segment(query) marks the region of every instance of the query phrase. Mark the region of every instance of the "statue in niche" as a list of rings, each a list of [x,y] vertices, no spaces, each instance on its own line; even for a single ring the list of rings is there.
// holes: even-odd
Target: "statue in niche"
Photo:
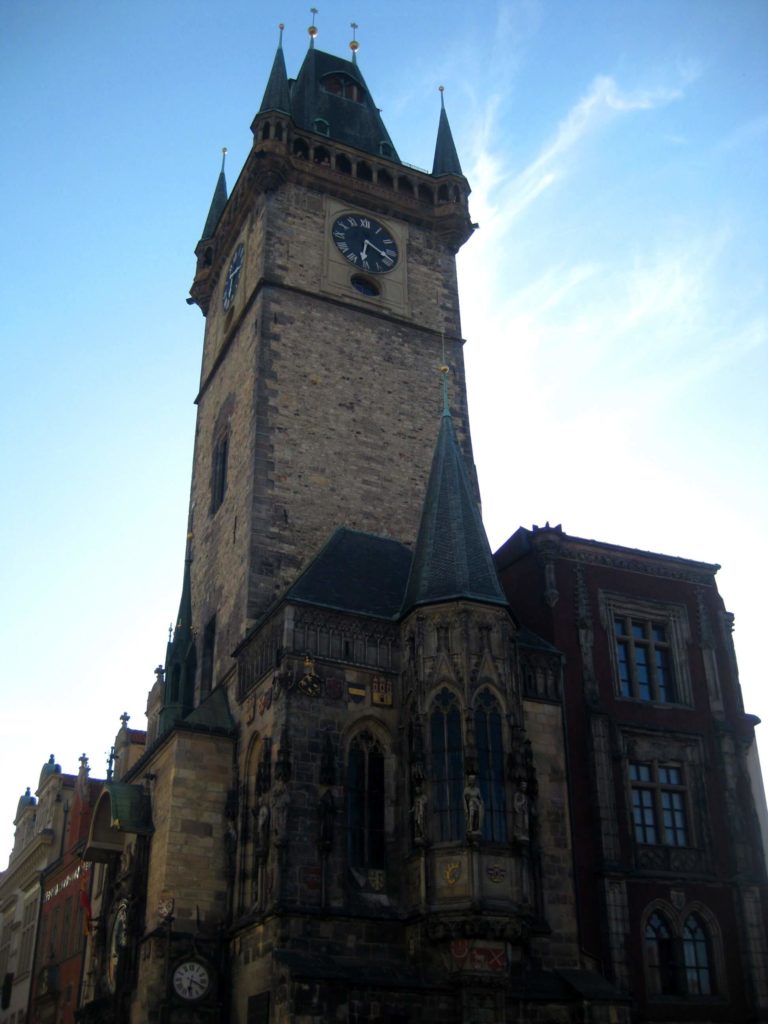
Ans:
[[[516,839],[520,841],[528,842],[530,838],[530,811],[528,789],[528,781],[524,778],[519,778],[513,798],[513,832]]]
[[[413,832],[416,845],[424,845],[427,841],[427,797],[420,785],[416,785],[414,793],[413,804],[411,811],[413,818]]]
[[[476,775],[470,773],[467,777],[467,782],[463,791],[467,830],[467,834],[471,836],[477,836],[481,834],[484,814],[484,806],[481,792],[477,784]]]
[[[269,833],[270,811],[268,803],[264,799],[253,812],[256,823],[256,844],[257,850],[261,853],[266,853],[269,845]]]
[[[319,817],[319,843],[321,850],[326,851],[330,850],[333,846],[335,810],[335,804],[332,792],[327,789],[319,801],[318,809]]]
[[[275,843],[280,846],[287,841],[288,813],[290,803],[290,794],[287,786],[281,777],[274,786],[271,813]]]

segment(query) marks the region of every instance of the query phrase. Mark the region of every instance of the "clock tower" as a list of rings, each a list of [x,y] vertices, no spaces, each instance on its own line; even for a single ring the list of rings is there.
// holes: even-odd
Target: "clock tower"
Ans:
[[[448,366],[453,416],[471,480],[476,488],[468,425],[455,256],[472,231],[467,205],[470,188],[461,170],[444,108],[441,112],[432,172],[416,169],[401,162],[358,65],[354,41],[350,61],[317,50],[312,28],[309,49],[296,79],[289,81],[280,44],[261,106],[252,124],[253,147],[229,197],[222,169],[200,243],[189,302],[197,304],[206,318],[191,496],[191,581],[193,629],[199,639],[197,701],[225,679],[234,666],[231,654],[245,633],[298,575],[336,527],[343,526],[390,537],[411,545],[415,539],[440,410],[439,366]]]

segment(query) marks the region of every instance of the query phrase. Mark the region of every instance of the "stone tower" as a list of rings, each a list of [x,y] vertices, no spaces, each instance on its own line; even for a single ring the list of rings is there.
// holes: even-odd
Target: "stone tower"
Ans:
[[[197,253],[197,267],[189,301],[198,304],[206,319],[191,493],[193,626],[198,639],[198,700],[228,675],[235,646],[337,526],[366,530],[413,544],[439,415],[438,366],[450,367],[452,410],[473,481],[454,255],[472,231],[467,208],[469,186],[462,173],[445,111],[441,111],[432,173],[404,166],[387,132],[353,53],[350,61],[316,50],[313,32],[298,78],[289,81],[280,45],[261,106],[253,122],[253,149],[229,197],[222,169]]]

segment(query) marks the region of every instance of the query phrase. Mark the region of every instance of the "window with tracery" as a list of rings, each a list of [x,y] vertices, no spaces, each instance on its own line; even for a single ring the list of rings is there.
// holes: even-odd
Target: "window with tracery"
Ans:
[[[358,868],[384,868],[386,859],[385,832],[385,769],[384,752],[379,742],[369,732],[363,732],[354,738],[350,744],[347,768],[347,797],[348,853],[350,866]]]
[[[678,990],[676,954],[676,946],[670,924],[660,912],[656,911],[650,915],[645,928],[645,944],[647,968],[651,990],[658,994],[676,994]]]
[[[505,842],[507,838],[506,796],[504,774],[504,754],[501,712],[497,701],[489,691],[485,690],[479,696],[475,705],[474,721],[478,760],[479,784],[484,804],[483,833],[484,838],[496,842]]]
[[[713,992],[712,975],[712,962],[709,935],[702,919],[696,914],[692,914],[686,919],[683,929],[683,955],[685,974],[686,992],[691,995],[709,995]]]
[[[430,717],[430,729],[432,776],[432,799],[435,827],[434,837],[437,841],[460,839],[466,831],[463,804],[464,774],[464,754],[460,712],[456,695],[444,687],[434,700]]]

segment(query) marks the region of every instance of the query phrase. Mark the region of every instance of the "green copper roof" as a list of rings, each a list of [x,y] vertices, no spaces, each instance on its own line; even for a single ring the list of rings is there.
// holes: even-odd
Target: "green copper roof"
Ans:
[[[188,547],[185,563],[182,592],[177,620],[172,639],[168,642],[165,666],[165,684],[163,706],[160,715],[160,729],[163,734],[174,722],[185,716],[193,707],[195,676],[197,666],[195,640],[192,624],[191,583],[191,562],[190,541]]]
[[[235,732],[235,723],[229,708],[226,692],[220,687],[216,687],[201,704],[184,719],[184,727],[191,726],[212,731]]]
[[[311,46],[307,53],[296,81],[292,83],[290,98],[292,118],[298,127],[328,135],[332,139],[372,154],[385,156],[399,164],[400,160],[357,64],[321,51]]]
[[[285,62],[282,47],[282,30],[281,37],[275,56],[267,85],[259,112],[264,113],[270,111],[279,111],[290,114],[291,110],[288,81]]]
[[[392,619],[398,616],[408,576],[412,552],[404,545],[397,541],[341,527],[336,530],[307,568],[286,593],[286,600],[360,614]]]
[[[436,176],[449,175],[455,175],[462,176],[462,170],[448,120],[443,101],[443,95],[441,91],[441,109],[437,136],[434,156],[432,174]]]
[[[491,552],[450,415],[446,409],[443,415],[432,463],[412,565],[402,612],[406,613],[416,606],[454,599],[467,599],[507,606],[496,572]]]
[[[223,165],[218,178],[211,204],[201,238],[202,241],[212,237],[220,219],[227,202],[227,188]]]
[[[117,782],[106,782],[103,790],[109,795],[110,805],[111,827],[119,831],[140,834],[151,834],[154,830],[152,822],[151,807],[149,796],[144,787],[140,785]]]

